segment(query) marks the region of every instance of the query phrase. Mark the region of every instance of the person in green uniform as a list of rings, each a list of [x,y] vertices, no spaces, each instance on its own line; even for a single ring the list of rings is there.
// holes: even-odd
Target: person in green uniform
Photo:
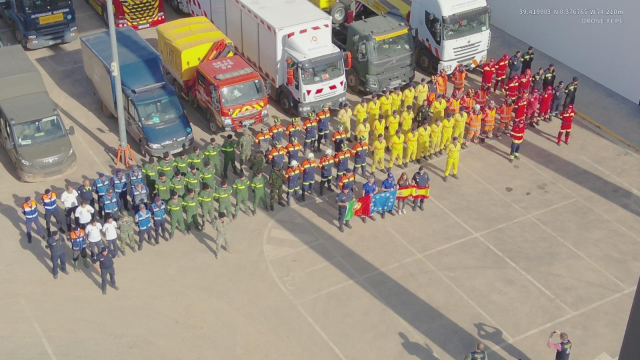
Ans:
[[[267,180],[266,176],[262,174],[262,170],[259,170],[251,182],[251,186],[253,190],[254,196],[253,208],[252,212],[254,216],[257,211],[258,202],[261,200],[263,205],[267,211],[269,211],[269,207],[267,203],[265,192],[265,184]]]
[[[230,163],[234,174],[238,176],[238,171],[235,163],[236,159],[236,155],[235,150],[238,144],[237,140],[234,140],[232,134],[229,134],[223,144],[221,148],[222,153],[224,157],[223,174],[223,178],[228,178],[227,173],[228,167]]]
[[[186,176],[186,175],[188,171],[188,159],[186,156],[184,151],[181,151],[178,157],[174,159],[174,165],[175,169],[179,171],[183,175],[181,176]]]
[[[234,181],[233,188],[235,191],[236,203],[235,212],[233,215],[234,220],[238,213],[241,203],[242,205],[242,211],[248,214],[249,209],[247,205],[248,195],[248,191],[250,186],[250,182],[245,176],[244,171],[241,170],[239,174],[239,178]]]
[[[228,240],[228,230],[227,232],[229,221],[224,212],[220,212],[216,221],[214,225],[214,229],[216,230],[216,253],[215,255],[217,260],[220,252],[220,248],[223,241],[224,241],[224,246],[226,251],[231,255],[230,246]]]
[[[201,187],[200,186],[201,175],[197,168],[194,164],[191,164],[189,173],[187,174],[185,179],[185,183],[188,188],[193,189],[196,193],[200,191]]]
[[[233,215],[230,196],[231,196],[232,190],[231,188],[227,186],[227,182],[224,178],[221,182],[221,187],[217,188],[214,194],[214,198],[219,202],[218,212],[222,212]]]
[[[173,158],[171,158],[169,153],[168,152],[164,152],[161,160],[159,161],[158,166],[158,171],[163,171],[169,180],[173,178],[175,171],[174,166],[174,162]]]
[[[279,205],[284,207],[285,205],[283,198],[283,191],[284,175],[281,170],[280,165],[274,165],[269,181],[271,186],[270,197],[270,210],[274,212],[274,204],[277,199]]]
[[[136,248],[134,222],[133,218],[129,215],[127,211],[123,209],[120,212],[120,218],[117,223],[117,227],[118,227],[120,231],[119,236],[119,248],[124,256],[126,256],[125,250],[127,243],[134,253],[137,251]]]
[[[176,191],[172,190],[171,194],[171,198],[167,204],[166,207],[168,211],[171,222],[170,232],[169,239],[172,239],[175,232],[176,224],[180,231],[184,234],[185,225],[184,221],[183,212],[183,202],[181,198]]]
[[[214,211],[215,213],[214,204],[214,191],[210,188],[209,184],[205,183],[202,190],[198,193],[198,200],[202,214],[203,221],[202,222],[202,230],[204,230],[206,222],[206,218],[208,217],[211,224],[213,224],[215,218]]]
[[[171,196],[170,197],[171,187],[171,181],[167,180],[166,175],[163,171],[159,171],[158,175],[159,177],[158,181],[155,184],[155,192],[156,196],[160,197],[162,201],[166,204],[169,200]]]
[[[204,188],[204,184],[208,184],[212,191],[215,191],[215,176],[214,178],[215,171],[208,160],[204,160],[204,166],[200,174],[202,187],[203,186]]]
[[[191,153],[188,157],[188,161],[189,165],[195,165],[196,169],[199,171],[202,169],[203,165],[203,161],[204,155],[197,146],[193,146],[193,153]]]
[[[155,185],[158,179],[158,165],[155,161],[155,157],[150,157],[148,162],[143,167],[142,171],[145,176],[146,180],[146,184],[150,192],[155,192]],[[155,193],[152,195],[156,195]]]
[[[249,158],[248,162],[250,169],[253,173],[254,178],[257,174],[259,172],[261,173],[265,165],[266,161],[266,160],[262,151],[263,150],[257,149],[253,155]]]
[[[192,228],[196,230],[200,230],[200,224],[198,214],[198,199],[195,193],[194,189],[188,188],[187,193],[183,198],[183,205],[186,215],[186,231],[189,236]]]
[[[181,197],[185,194],[185,180],[182,174],[179,170],[175,170],[175,175],[173,179],[171,181],[171,190],[174,191]]]
[[[204,154],[208,159],[211,165],[216,173],[220,173],[221,168],[220,161],[220,154],[221,148],[219,144],[217,144],[215,138],[210,138],[210,142],[205,149]]]
[[[243,167],[248,160],[252,153],[252,146],[255,140],[255,138],[250,134],[249,129],[243,129],[243,135],[240,139],[238,143],[239,150],[240,154],[240,167]]]

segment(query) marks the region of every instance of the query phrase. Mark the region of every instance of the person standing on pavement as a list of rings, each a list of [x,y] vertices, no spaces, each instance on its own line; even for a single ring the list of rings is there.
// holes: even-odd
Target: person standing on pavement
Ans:
[[[73,225],[71,218],[75,211],[78,205],[77,198],[79,193],[69,184],[66,191],[62,193],[60,199],[63,203],[65,207],[65,219],[67,227],[67,232],[71,232]]]
[[[367,178],[367,182],[364,183],[362,189],[363,190],[362,197],[376,194],[379,190],[375,181],[375,177],[372,175]],[[363,224],[364,223],[366,223],[367,217],[362,217]],[[368,217],[373,221],[377,220],[371,215]]]
[[[282,142],[282,136],[285,130],[284,126],[281,124],[281,120],[278,116],[274,116],[273,120],[275,124],[271,126],[269,130],[270,135],[272,142]]]
[[[201,152],[198,146],[193,146],[193,151],[188,157],[188,163],[189,167],[194,166],[199,171],[202,169],[203,163],[204,154]]]
[[[200,223],[198,214],[198,210],[199,206],[197,197],[193,189],[188,189],[187,194],[183,198],[183,205],[186,215],[186,227],[188,235],[192,229],[199,231],[201,231]]]
[[[158,173],[159,169],[154,157],[150,157],[148,162],[146,163],[142,169],[142,173],[145,175],[146,185],[151,192],[155,191],[156,186],[155,186],[158,179]]]
[[[422,126],[418,129],[417,134],[418,132],[418,137],[417,154],[416,154],[419,164],[422,159],[427,160],[429,155],[429,144],[431,129],[427,120],[421,122]],[[454,126],[454,132],[457,130]],[[464,131],[464,123],[462,127]]]
[[[547,342],[547,347],[556,350],[555,360],[568,360],[572,349],[572,344],[567,333],[562,332],[562,333],[556,330],[551,333]],[[552,339],[555,334],[559,334],[560,339],[560,343],[552,343]]]
[[[289,138],[289,142],[296,142],[292,139],[294,138],[300,138],[300,137],[302,133],[302,123],[301,123],[299,118],[297,117],[293,117],[291,118],[291,122],[286,128],[285,133]]]
[[[185,178],[185,182],[188,188],[194,190],[197,194],[200,190],[201,173],[200,172],[195,165],[191,164],[189,170],[190,170],[187,174]]]
[[[565,82],[561,81],[557,85],[553,90],[553,98],[550,113],[554,116],[559,117],[559,115],[565,100],[565,94],[563,86]]]
[[[268,180],[266,175],[262,174],[262,170],[259,170],[252,179],[251,184],[252,189],[254,197],[252,214],[255,215],[257,211],[258,202],[262,201],[263,206],[265,207],[266,211],[269,211],[269,207],[266,199],[265,190],[265,185]]]
[[[526,71],[531,69],[533,60],[534,60],[534,56],[533,47],[529,45],[527,52],[525,52],[522,56],[520,60],[522,64],[521,71],[521,75],[525,73]]]
[[[223,241],[224,241],[224,248],[230,255],[231,253],[228,236],[228,227],[229,221],[226,216],[225,212],[220,212],[216,221],[214,225],[214,228],[216,231],[216,259],[218,259],[220,252],[220,248]]]
[[[448,146],[447,151],[447,156],[448,156],[445,168],[444,179],[445,183],[451,170],[452,173],[452,178],[458,179],[457,173],[459,160],[459,153],[461,149],[461,145],[458,138],[454,137],[452,143]]]
[[[69,241],[71,242],[71,246],[73,254],[73,261],[74,271],[79,271],[77,264],[80,256],[83,258],[84,264],[87,269],[89,266],[89,261],[87,258],[87,249],[86,251],[87,244],[87,240],[86,235],[83,229],[79,228],[78,226],[74,226],[71,233],[69,235]]]
[[[421,78],[421,80],[419,84],[415,87],[415,101],[416,107],[414,107],[414,108],[416,112],[418,106],[423,104],[423,102],[427,99],[428,91],[427,79],[425,78]]]
[[[91,253],[91,257],[93,257],[99,252],[103,245],[102,242],[101,229],[102,231],[102,225],[95,220],[95,218],[91,220],[90,224],[86,226],[85,231],[88,241],[89,245],[89,249]]]
[[[82,200],[80,204],[76,209],[74,214],[80,228],[84,230],[94,217],[94,208],[87,204],[86,200]]]
[[[354,165],[353,170],[354,176],[360,170],[362,176],[365,177],[366,171],[367,154],[369,149],[368,144],[365,137],[361,136],[354,145],[352,149],[352,153],[354,154]]]
[[[391,169],[396,162],[398,166],[400,168],[406,167],[403,164],[403,152],[405,144],[405,138],[402,134],[400,129],[397,129],[394,136],[391,139],[389,145],[391,149],[391,154],[388,169],[389,172],[391,172]]]
[[[79,195],[81,201],[83,200],[93,208],[95,208],[95,201],[93,189],[90,180],[86,179],[85,178],[82,185],[78,187],[77,191]],[[76,221],[77,223],[77,219],[76,217]]]
[[[561,127],[559,132],[557,136],[557,145],[560,146],[562,135],[564,135],[565,139],[565,143],[567,146],[569,140],[572,127],[572,123],[575,115],[575,112],[573,108],[573,104],[569,104],[567,108],[560,114],[561,123]]]
[[[128,177],[130,188],[133,188],[137,183],[144,184],[144,176],[142,172],[138,166],[134,164],[132,165],[131,166],[131,170],[128,175]]]
[[[179,170],[175,170],[175,174],[172,180],[171,181],[170,189],[178,194],[178,196],[182,197],[185,193],[185,184],[186,182],[182,174]]]
[[[521,53],[520,51],[516,51],[516,52],[509,60],[509,78],[512,78],[513,75],[517,75],[521,70],[522,66],[522,62],[520,61]]]
[[[231,200],[232,188],[227,185],[228,184],[226,180],[221,180],[221,187],[218,188],[214,194],[214,198],[218,201],[218,212],[223,212],[229,215],[234,215],[232,209],[231,204]],[[189,233],[189,230],[186,231]]]
[[[537,88],[538,92],[543,92],[543,84],[544,76],[543,71],[544,73],[544,68],[540,67],[537,73],[533,74],[532,83],[531,87],[532,87],[531,91],[536,90]]]
[[[205,159],[203,163],[203,167],[200,173],[200,181],[203,188],[204,184],[208,184],[210,188],[213,192],[215,189],[215,171],[211,165],[211,164],[208,159]],[[165,201],[166,202],[164,198],[163,201]]]
[[[216,173],[220,173],[221,168],[220,159],[220,149],[221,151],[220,145],[217,144],[215,138],[211,137],[209,143],[205,149],[204,154],[207,158]]]
[[[505,94],[505,79],[507,74],[507,70],[509,65],[509,56],[506,52],[501,59],[499,59],[496,64],[496,70],[495,75],[496,75],[494,84],[493,88],[495,94],[500,90]]]
[[[420,166],[417,172],[413,175],[412,179],[412,183],[418,187],[423,188],[429,186],[429,177],[424,167]],[[414,198],[413,203],[413,212],[417,211],[417,207],[419,207],[421,211],[424,211],[424,203],[425,199],[418,200]]]
[[[509,159],[510,162],[513,162],[514,158],[520,160],[519,154],[520,150],[521,143],[523,142],[526,129],[526,124],[523,118],[515,122],[510,132],[510,135],[512,139],[511,149]]]
[[[285,206],[283,195],[283,190],[282,188],[285,180],[284,175],[279,165],[276,165],[273,169],[269,180],[271,188],[270,193],[270,210],[274,212],[274,205],[277,199],[279,205],[283,207]],[[327,151],[331,151],[328,148]],[[321,192],[322,190],[322,184],[321,186]],[[329,182],[329,187],[331,186]]]
[[[110,184],[111,188],[115,191],[116,195],[120,201],[121,206],[128,211],[130,210],[129,208],[128,193],[130,189],[128,187],[128,180],[127,175],[123,174],[122,169],[116,169],[115,175],[110,180]]]
[[[137,252],[136,247],[135,239],[134,222],[133,218],[129,215],[127,211],[121,211],[121,217],[117,224],[120,230],[119,239],[119,249],[125,257],[127,252],[125,252],[127,245],[131,248],[134,253]]]
[[[384,116],[385,115],[381,114],[380,109],[381,104],[378,100],[378,95],[374,93],[371,100],[368,104],[367,107],[367,111],[369,115],[369,119],[368,120],[372,128],[374,128],[373,123],[376,120],[380,118],[380,115]]]
[[[543,75],[543,88],[547,88],[545,87],[550,86],[554,87],[554,85],[556,77],[555,72],[555,68],[554,64],[549,64],[548,68],[544,70]]]
[[[102,173],[98,173],[98,178],[94,180],[92,187],[97,196],[98,202],[98,217],[102,220],[104,215],[104,211],[100,204],[100,200],[106,193],[106,192],[109,187],[109,178]],[[90,205],[93,207],[93,204]]]
[[[348,219],[345,222],[345,218],[349,202],[351,202],[354,198],[351,188],[347,185],[347,186],[343,187],[342,191],[337,194],[336,198],[336,202],[338,206],[338,220],[339,228],[340,232],[344,232],[344,228],[343,225],[350,229],[352,228]]]
[[[252,153],[252,148],[255,138],[250,134],[249,129],[245,128],[243,131],[243,134],[239,141],[238,145],[240,154],[240,167],[243,167],[247,162]]]
[[[171,184],[169,180],[168,181],[165,172],[163,171],[158,172],[159,178],[155,185],[155,194],[161,198],[165,203],[169,201],[170,197],[171,188]]]
[[[241,170],[239,174],[239,178],[234,181],[233,186],[233,190],[235,190],[235,194],[236,202],[235,211],[233,215],[234,220],[236,218],[241,206],[244,213],[248,215],[250,214],[250,210],[247,204],[248,198],[248,193],[250,185],[250,181],[246,177],[244,171]]]
[[[397,182],[397,186],[400,187],[409,186],[409,181],[408,176],[406,172],[402,172]],[[407,198],[405,198],[397,200],[397,211],[398,215],[401,215],[406,214],[405,206],[406,204]]]
[[[317,120],[314,113],[309,113],[308,118],[304,121],[303,126],[304,133],[305,137],[303,148],[306,151],[315,151],[315,146],[317,139],[317,129],[318,125]],[[266,155],[266,149],[261,149]]]
[[[165,176],[166,176],[168,181],[170,181],[173,177],[175,172],[174,167],[174,161],[173,159],[168,152],[164,152],[162,156],[162,158],[158,163],[158,171],[160,172],[164,172]],[[127,211],[129,211],[128,207],[127,206]]]
[[[139,241],[138,250],[142,250],[144,242],[144,237],[146,236],[149,243],[153,246],[156,245],[152,242],[151,235],[151,214],[146,208],[144,204],[139,204],[139,210],[136,214],[134,218],[135,223],[138,225],[138,229]]]
[[[163,235],[161,235],[165,240],[169,240],[166,236],[166,222],[165,218],[166,212],[166,203],[158,196],[156,196],[153,203],[151,205],[151,210],[153,218],[155,238],[155,243],[158,244],[159,242],[160,233]]]
[[[118,241],[118,237],[117,230],[118,225],[112,216],[107,216],[105,223],[102,227],[102,231],[104,235],[106,242],[106,247],[115,254],[120,257],[117,241]]]
[[[169,239],[172,239],[174,235],[176,226],[184,235],[185,226],[183,214],[183,203],[182,199],[176,191],[172,191],[171,196],[171,200],[167,204],[167,209],[169,212],[171,223]]]
[[[47,246],[50,251],[52,264],[52,270],[53,278],[56,279],[58,278],[58,267],[64,274],[68,275],[69,273],[66,269],[66,261],[65,248],[64,244],[65,240],[64,236],[60,235],[59,232],[55,230],[51,232],[51,236],[47,240]]]
[[[130,195],[132,205],[134,209],[138,208],[141,204],[145,206],[145,208],[148,207],[149,199],[149,190],[146,185],[142,184],[142,182],[136,182],[131,190]]]
[[[380,192],[388,192],[393,190],[397,188],[397,184],[395,183],[395,179],[393,174],[392,174],[390,170],[388,174],[387,173],[387,178],[382,182]],[[395,216],[395,215],[392,210],[389,210],[388,213],[393,216]],[[381,212],[381,218],[384,219],[385,217],[385,212]]]
[[[579,78],[577,77],[573,77],[572,82],[567,85],[564,90],[565,95],[565,99],[563,109],[567,109],[568,105],[573,105],[575,102],[575,95],[577,91]]]
[[[347,141],[352,142],[351,135],[352,135],[351,128],[351,118],[353,114],[352,110],[350,108],[348,103],[344,102],[340,111],[339,111],[337,116],[340,124],[343,128],[346,133]]]
[[[202,229],[204,231],[207,217],[209,218],[209,222],[213,225],[215,217],[214,195],[214,191],[210,188],[209,184],[205,183],[202,190],[198,193],[198,201],[202,214],[203,221],[202,222]]]
[[[300,189],[300,174],[301,170],[299,166],[298,167],[298,162],[294,160],[289,164],[289,168],[285,172],[285,179],[287,182],[287,192],[286,203],[288,207],[292,196],[295,200],[299,197]]]
[[[106,195],[102,197],[99,201],[100,206],[104,211],[105,219],[109,216],[113,217],[117,222],[119,212],[121,208],[120,200],[114,193],[113,188],[108,188]]]
[[[469,353],[465,358],[465,360],[488,360],[488,356],[487,355],[485,350],[484,352],[485,345],[482,343],[478,343],[475,350]]]
[[[302,145],[298,142],[296,137],[292,137],[290,142],[286,145],[285,149],[287,154],[288,162],[290,164],[293,160],[298,161],[299,156],[300,154],[303,150]]]
[[[251,157],[248,159],[249,168],[252,172],[254,177],[258,172],[262,172],[264,167],[266,163],[266,160],[263,153],[261,149],[256,149],[255,154]]]
[[[329,135],[330,111],[329,106],[325,104],[322,110],[317,113],[317,121],[318,125],[317,127],[318,131],[318,135],[316,143],[317,148],[315,152],[320,152],[320,148],[322,140],[324,140],[325,145],[328,145]]]
[[[64,234],[65,233],[62,227],[62,221],[63,215],[61,210],[58,206],[57,201],[57,194],[49,189],[45,189],[43,196],[42,194],[41,200],[45,210],[45,227],[47,231],[47,235],[51,233],[51,218],[53,217],[56,222],[56,227],[60,233]]]
[[[113,258],[117,255],[110,251],[109,251],[107,247],[102,247],[101,251],[97,255],[93,260],[93,265],[96,270],[100,273],[102,279],[101,286],[103,295],[107,295],[107,276],[109,277],[110,283],[109,281],[110,286],[116,290],[120,289],[116,284],[115,278],[115,274],[114,263]]]
[[[310,151],[307,155],[307,159],[301,164],[300,168],[302,172],[302,179],[301,200],[304,202],[306,199],[306,195],[308,192],[311,196],[314,192],[315,188],[315,170],[319,167],[318,163],[315,159],[315,155]]]
[[[283,148],[280,142],[274,142],[274,146],[271,149],[269,153],[268,158],[269,162],[271,163],[272,169],[276,166],[278,166],[282,167],[284,163],[284,157],[286,153],[286,151],[284,147]]]
[[[183,150],[178,154],[178,158],[174,158],[174,166],[176,171],[179,171],[182,175],[184,177],[188,171],[188,159],[186,156],[185,150]],[[131,186],[133,186],[133,181],[131,181]]]
[[[224,157],[223,174],[223,178],[228,178],[227,172],[229,165],[231,165],[234,175],[238,175],[238,170],[236,166],[236,152],[235,150],[238,144],[237,140],[234,140],[232,134],[228,134],[226,139],[222,145],[221,150]]]
[[[366,100],[365,98],[361,98],[359,103],[354,107],[353,114],[356,118],[356,127],[357,129],[360,124],[368,123],[367,118],[368,117]],[[305,150],[307,150],[307,148],[305,145]]]

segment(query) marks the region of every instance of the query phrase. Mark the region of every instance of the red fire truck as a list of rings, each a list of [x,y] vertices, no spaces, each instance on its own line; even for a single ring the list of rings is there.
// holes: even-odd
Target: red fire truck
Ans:
[[[113,0],[114,14],[114,19],[116,27],[124,27],[129,26],[136,30],[152,27],[156,26],[165,22],[164,5],[162,0]],[[107,15],[106,0],[84,0],[90,5],[103,17],[105,24],[108,24]]]

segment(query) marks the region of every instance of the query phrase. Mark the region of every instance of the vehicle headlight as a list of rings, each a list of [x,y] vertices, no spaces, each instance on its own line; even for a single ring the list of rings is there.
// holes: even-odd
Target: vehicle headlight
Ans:
[[[30,35],[29,34],[28,39],[36,39],[37,36],[35,35]]]
[[[68,154],[68,156],[70,156],[74,154],[74,150],[75,149],[71,148]]]
[[[228,126],[232,125],[232,118],[230,117],[222,117],[222,119],[223,125],[227,126],[228,124]]]
[[[452,71],[453,67],[451,64],[446,65],[444,66],[444,70],[448,73],[450,73]]]
[[[77,29],[77,27],[73,27],[69,30],[72,32],[76,31]]]
[[[265,117],[268,116],[268,109],[266,108],[265,107],[262,111],[261,115],[263,116],[261,117]]]
[[[20,156],[20,161],[23,165],[28,166],[33,165],[28,161],[26,160],[21,157]]]
[[[369,87],[373,88],[377,88],[378,87],[378,83],[376,78],[374,77],[368,77],[367,82]]]
[[[162,149],[163,146],[160,144],[148,143],[148,146],[152,149]]]
[[[303,112],[306,112],[311,110],[311,107],[309,106],[303,106],[301,107],[298,108]]]

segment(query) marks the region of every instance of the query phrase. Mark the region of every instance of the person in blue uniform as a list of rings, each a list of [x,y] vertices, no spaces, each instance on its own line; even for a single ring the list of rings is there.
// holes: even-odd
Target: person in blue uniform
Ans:
[[[420,187],[425,187],[429,185],[429,177],[425,170],[424,166],[420,166],[419,171],[414,174],[412,178],[412,183]],[[413,203],[413,211],[417,211],[417,206],[424,212],[424,203],[425,199],[415,200],[414,198]]]
[[[96,255],[92,260],[94,268],[100,273],[102,281],[101,286],[103,295],[107,295],[107,275],[109,278],[109,285],[116,290],[120,289],[116,286],[115,275],[114,262],[113,258],[117,255],[113,252],[109,251],[107,247],[102,247],[101,252]]]
[[[336,202],[338,206],[338,221],[340,233],[345,231],[343,225],[350,229],[352,228],[348,219],[345,222],[345,218],[349,202],[351,202],[354,198],[354,196],[350,184],[346,184],[343,188],[342,191],[337,194],[336,198]]]
[[[110,185],[108,177],[103,173],[99,173],[98,178],[94,180],[92,187],[97,196],[98,202],[98,217],[103,220],[104,214],[104,210],[100,203],[101,198],[106,195],[106,192]],[[88,203],[93,207],[94,207],[92,203]]]
[[[155,246],[151,239],[151,214],[149,210],[147,210],[144,204],[140,204],[139,209],[134,218],[135,223],[139,226],[139,241],[138,250],[142,250],[145,235],[147,238],[149,243],[153,246]]]
[[[69,273],[66,269],[66,259],[64,243],[66,241],[64,236],[60,235],[58,231],[52,231],[50,236],[47,241],[47,246],[50,251],[51,255],[52,267],[53,278],[57,280],[59,270],[68,275]]]
[[[111,188],[109,188],[104,196],[99,200],[99,204],[101,208],[104,212],[105,219],[110,216],[116,221],[120,220],[119,219],[119,212],[121,207],[121,203],[119,197],[114,194],[114,190]]]
[[[116,175],[111,178],[110,183],[120,201],[122,207],[128,211],[129,211],[128,194],[128,179],[127,175],[123,173],[122,169],[116,169]]]
[[[381,185],[381,192],[386,192],[394,190],[397,186],[394,176],[390,171],[387,175],[387,179],[384,180]],[[385,219],[385,212],[381,212],[381,218]],[[395,216],[395,215],[392,210],[389,210],[388,213],[393,216]]]
[[[151,205],[151,209],[153,217],[155,236],[155,243],[158,244],[159,240],[160,232],[163,238],[168,241],[166,234],[165,218],[166,210],[166,205],[164,201],[162,201],[160,197],[156,196],[153,203]]]

